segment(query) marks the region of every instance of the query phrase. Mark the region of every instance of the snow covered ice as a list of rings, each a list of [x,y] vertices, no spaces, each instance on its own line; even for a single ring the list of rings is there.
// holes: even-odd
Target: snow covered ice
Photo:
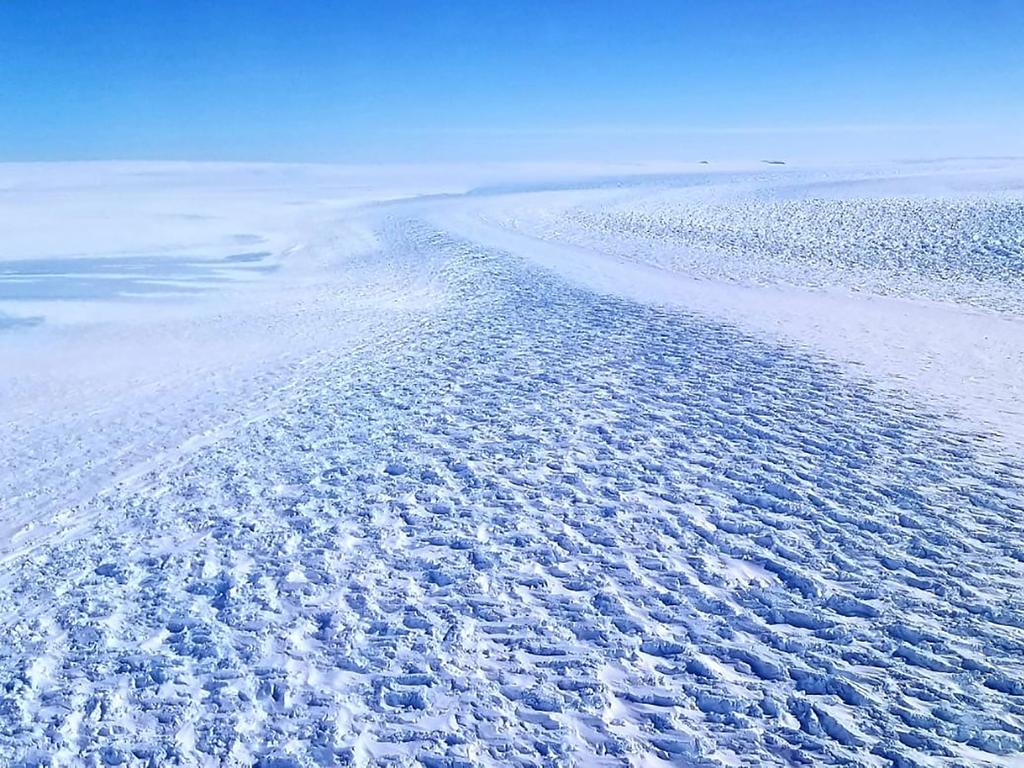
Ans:
[[[1021,765],[1024,728],[1024,164],[984,161],[824,169],[687,169],[628,176],[618,169],[405,169],[399,172],[270,166],[10,166],[0,173],[4,231],[0,292],[0,761],[9,765],[465,766],[488,765]],[[128,188],[131,202],[114,222],[99,217]]]

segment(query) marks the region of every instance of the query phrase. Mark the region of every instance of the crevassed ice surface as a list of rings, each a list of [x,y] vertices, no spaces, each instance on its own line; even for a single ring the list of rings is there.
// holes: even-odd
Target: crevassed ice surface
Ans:
[[[598,187],[586,213],[615,236],[581,244],[578,188],[555,206],[551,191],[498,193],[370,209],[375,248],[320,272],[299,313],[268,304],[260,332],[309,350],[235,372],[253,408],[235,402],[219,427],[123,477],[33,519],[32,506],[75,494],[59,483],[44,497],[18,492],[19,527],[0,566],[0,754],[7,764],[106,765],[1014,765],[1024,750],[1024,467],[1015,445],[951,422],[920,390],[881,384],[796,343],[662,294],[644,300],[642,280],[619,292],[572,276],[608,253],[633,270],[622,246],[637,234],[617,221],[689,191],[661,183],[625,192]],[[473,240],[468,210],[488,227],[545,232],[549,257]],[[773,238],[791,243],[805,228],[784,205],[772,214]],[[901,203],[871,201],[879,228],[908,229]],[[853,237],[819,219],[822,257]],[[152,437],[129,398],[116,423]],[[957,197],[932,195],[925,207],[961,206]],[[657,276],[667,284],[687,268],[676,263]],[[376,290],[388,303],[349,302]],[[31,464],[7,446],[12,468]],[[885,273],[866,251],[863,268]],[[47,323],[4,333],[42,333]],[[1009,223],[998,238],[1019,236]]]
[[[870,293],[932,299],[1020,314],[1024,268],[1024,190],[1019,189],[1019,180],[1009,180],[995,190],[968,183],[936,196],[934,177],[882,181],[866,178],[847,183],[822,181],[816,177],[769,175],[752,182],[741,176],[728,185],[713,177],[691,178],[686,186],[664,180],[650,182],[653,189],[599,206],[550,207],[511,221],[548,237],[612,246],[642,260],[684,271],[692,276],[765,285],[779,283],[810,287],[844,287]]]

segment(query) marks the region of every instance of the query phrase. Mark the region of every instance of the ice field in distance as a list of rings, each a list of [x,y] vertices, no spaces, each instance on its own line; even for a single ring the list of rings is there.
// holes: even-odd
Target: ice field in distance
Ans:
[[[0,765],[553,766],[1021,766],[1024,741],[1024,161],[995,159],[818,167],[786,165],[367,167],[157,163],[0,164]]]

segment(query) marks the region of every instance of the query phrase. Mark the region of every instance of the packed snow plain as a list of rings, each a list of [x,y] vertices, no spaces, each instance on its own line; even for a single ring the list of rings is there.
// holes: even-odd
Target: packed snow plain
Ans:
[[[820,168],[364,168],[159,164],[24,165],[0,167],[0,635],[0,765],[370,766],[585,765],[1022,765],[1024,757],[1024,162],[990,160]]]

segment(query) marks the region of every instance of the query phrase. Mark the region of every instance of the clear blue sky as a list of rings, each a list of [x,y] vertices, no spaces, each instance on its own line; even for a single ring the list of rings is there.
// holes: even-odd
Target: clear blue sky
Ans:
[[[840,157],[1024,153],[1024,0],[845,0],[799,1],[569,0],[371,2],[134,0],[15,0],[0,3],[0,159],[174,159],[375,161],[542,160],[674,160],[792,155]]]

